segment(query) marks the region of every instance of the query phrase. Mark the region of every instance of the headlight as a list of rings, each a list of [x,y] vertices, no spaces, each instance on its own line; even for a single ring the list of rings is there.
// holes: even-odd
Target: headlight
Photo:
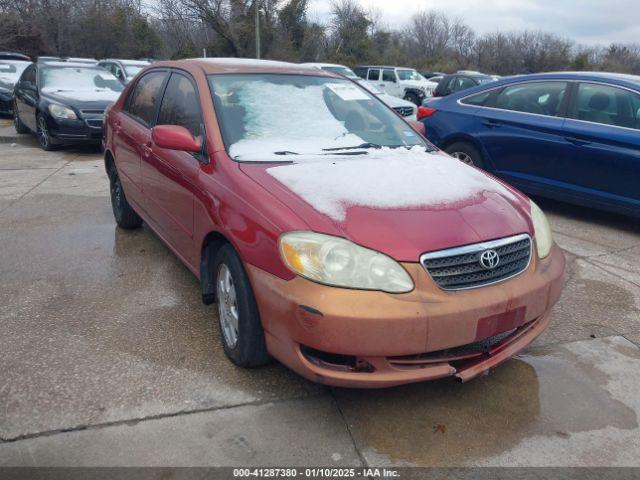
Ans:
[[[379,290],[391,293],[402,293],[411,291],[414,287],[412,279],[400,264],[386,255],[357,245],[343,238],[311,232],[298,231],[283,234],[280,238],[279,245],[282,257],[286,265],[295,273],[310,280],[333,286],[360,289]]]
[[[553,242],[551,228],[546,216],[538,206],[532,201],[530,201],[531,205],[531,215],[534,228],[535,241],[539,258],[544,258],[549,255]]]
[[[55,104],[49,104],[48,109],[50,113],[54,118],[63,119],[67,119],[71,120],[78,119],[74,111],[68,108],[61,105]]]

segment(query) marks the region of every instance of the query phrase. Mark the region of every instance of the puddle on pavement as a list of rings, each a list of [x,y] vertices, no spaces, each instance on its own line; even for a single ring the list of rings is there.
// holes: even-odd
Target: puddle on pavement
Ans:
[[[400,388],[374,391],[336,390],[336,396],[359,446],[373,463],[455,466],[477,462],[506,452],[528,437],[538,435],[568,438],[574,433],[613,427],[624,430],[638,428],[638,420],[634,410],[611,395],[606,389],[609,379],[606,374],[562,347],[558,346],[552,349],[515,358],[499,367],[489,375],[462,385],[449,379],[436,382],[404,386]],[[638,358],[638,349],[630,345],[614,345],[611,349],[630,358]]]

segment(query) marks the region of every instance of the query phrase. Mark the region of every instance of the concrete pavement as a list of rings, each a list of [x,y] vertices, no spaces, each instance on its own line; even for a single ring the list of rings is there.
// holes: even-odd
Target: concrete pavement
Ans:
[[[22,136],[16,143],[0,142],[0,445],[0,465],[457,465],[636,465],[640,454],[638,422],[640,383],[640,221],[544,201],[539,203],[549,215],[557,242],[566,250],[570,264],[567,285],[548,330],[530,348],[488,376],[464,385],[449,380],[376,391],[330,389],[309,383],[276,363],[253,371],[233,367],[222,352],[214,307],[200,304],[196,280],[148,229],[128,233],[115,227],[109,203],[107,183],[99,153],[88,149],[66,149],[45,154],[29,138]],[[11,126],[0,120],[0,136]]]

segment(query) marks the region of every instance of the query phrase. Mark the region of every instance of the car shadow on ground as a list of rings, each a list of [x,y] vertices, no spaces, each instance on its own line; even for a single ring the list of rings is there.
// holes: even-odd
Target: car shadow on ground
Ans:
[[[587,224],[611,228],[625,231],[631,233],[636,233],[640,234],[640,219],[624,215],[572,204],[545,198],[532,196],[531,198],[537,203],[544,212],[552,214]]]

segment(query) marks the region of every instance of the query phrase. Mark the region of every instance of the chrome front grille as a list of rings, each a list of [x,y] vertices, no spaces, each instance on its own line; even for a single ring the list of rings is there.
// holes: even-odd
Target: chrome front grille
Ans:
[[[532,249],[532,242],[529,234],[522,234],[511,237],[454,248],[425,253],[420,258],[421,263],[438,286],[445,290],[459,290],[479,287],[499,282],[515,276],[526,270],[530,262]]]
[[[394,107],[393,109],[399,114],[404,117],[410,116],[412,115],[414,111],[413,107]]]
[[[103,125],[104,117],[104,109],[80,109],[80,112],[86,124],[90,127],[94,129],[102,129]]]

